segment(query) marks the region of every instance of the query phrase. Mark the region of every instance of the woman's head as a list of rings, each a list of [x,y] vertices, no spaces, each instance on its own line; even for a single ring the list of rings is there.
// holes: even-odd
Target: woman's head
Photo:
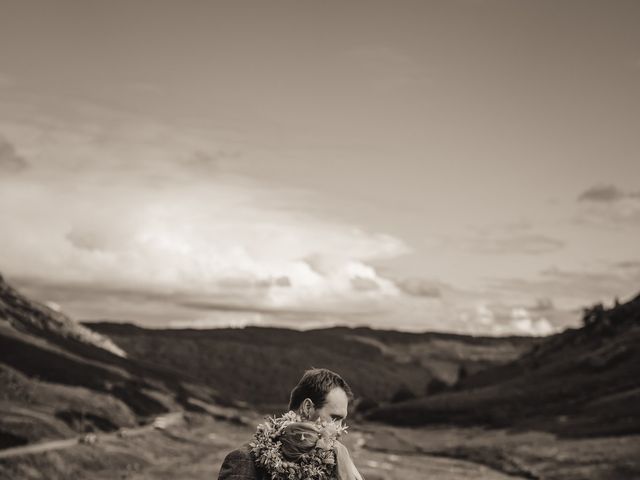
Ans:
[[[281,443],[281,450],[284,457],[290,461],[297,461],[301,455],[307,453],[313,449],[320,438],[320,434],[317,427],[313,424],[308,422],[297,422],[289,425],[285,428],[283,433],[279,439]]]

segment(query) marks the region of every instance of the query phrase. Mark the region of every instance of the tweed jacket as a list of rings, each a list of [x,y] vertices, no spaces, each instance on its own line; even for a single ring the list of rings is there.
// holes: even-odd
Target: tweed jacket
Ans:
[[[269,480],[265,472],[256,466],[248,445],[244,446],[229,453],[224,460],[219,473],[218,480]]]

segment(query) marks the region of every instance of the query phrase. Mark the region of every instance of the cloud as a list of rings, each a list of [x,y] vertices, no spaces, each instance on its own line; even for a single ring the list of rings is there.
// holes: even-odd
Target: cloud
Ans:
[[[233,161],[240,153],[238,147],[217,144],[210,136],[141,120],[90,112],[101,121],[67,124],[51,120],[14,125],[13,130],[30,154],[31,167],[19,176],[0,177],[0,221],[4,227],[0,242],[0,262],[5,273],[34,282],[85,285],[97,288],[141,291],[170,297],[175,294],[230,298],[237,303],[268,309],[349,309],[364,305],[375,305],[379,299],[400,294],[394,283],[378,275],[369,262],[392,258],[407,252],[408,248],[399,238],[317,216],[305,209],[305,191],[272,188],[232,172]],[[4,163],[21,161],[7,141],[2,148]]]
[[[540,298],[537,298],[534,306],[528,310],[539,312],[549,311],[555,309],[554,303],[552,299],[548,297],[544,297]]]
[[[532,296],[540,298],[551,298],[564,309],[578,309],[592,304],[599,301],[609,303],[617,296],[624,298],[634,295],[640,290],[640,268],[633,268],[613,265],[604,266],[598,269],[582,270],[567,270],[554,267],[541,271],[537,277],[527,279],[515,278],[494,280],[493,287],[507,295],[524,291]]]
[[[593,203],[578,212],[577,221],[578,224],[601,226],[609,228],[614,227],[636,227],[640,225],[640,197],[632,196],[627,196],[622,199],[615,202],[605,203]]]
[[[476,306],[475,311],[475,317],[478,323],[482,324],[480,325],[490,326],[494,325],[496,316],[492,310],[486,305],[481,303]]]
[[[18,154],[14,146],[4,136],[0,135],[0,172],[11,173],[20,172],[28,167],[28,163],[25,158]]]
[[[249,325],[264,325],[294,328],[316,328],[339,324],[356,325],[362,324],[372,316],[381,312],[374,302],[349,307],[342,304],[329,305],[325,304],[274,307],[260,300],[261,296],[268,295],[269,286],[234,282],[230,282],[225,289],[201,294],[189,292],[155,292],[142,286],[138,289],[117,287],[112,285],[97,285],[84,282],[51,284],[50,280],[10,277],[9,281],[31,296],[56,305],[66,313],[83,320],[133,321],[147,327],[199,328],[239,327]]]
[[[19,185],[5,185],[1,194],[0,217],[7,232],[0,241],[3,264],[12,272],[39,278],[55,276],[60,280],[120,285],[129,288],[145,287],[157,290],[210,292],[229,288],[229,281],[244,281],[246,285],[268,286],[272,294],[269,301],[277,304],[349,295],[355,290],[363,292],[365,281],[370,290],[393,293],[392,283],[380,277],[365,262],[402,254],[406,248],[401,241],[389,236],[371,234],[347,225],[336,224],[300,214],[293,217],[277,209],[263,206],[251,198],[268,196],[268,192],[224,182],[193,183],[190,187],[178,185],[156,190],[135,185],[106,183],[95,179],[75,180],[68,185],[37,185],[25,180]],[[313,268],[303,259],[312,256],[323,261],[323,269]]]
[[[547,319],[544,317],[540,317],[536,319],[532,318],[530,312],[525,308],[520,307],[511,309],[511,320],[510,324],[516,332],[520,332],[524,334],[539,336],[545,336],[553,333],[554,329]]]
[[[380,289],[380,285],[376,280],[364,277],[359,276],[355,276],[350,279],[352,287],[353,288],[358,291],[375,291]]]
[[[525,306],[519,305],[514,306],[496,303],[479,302],[472,311],[463,312],[462,317],[483,327],[482,332],[502,336],[510,335],[545,336],[554,333],[564,326],[561,322],[557,322],[558,312],[548,312],[557,323],[555,325],[545,316]]]
[[[589,188],[580,194],[578,198],[579,201],[600,202],[608,203],[609,202],[614,202],[626,197],[627,194],[614,185],[596,185]]]
[[[640,191],[625,191],[613,185],[596,185],[586,190],[578,197],[581,207],[577,219],[578,223],[610,226],[614,225],[619,226],[635,226],[640,225]]]
[[[640,270],[640,260],[634,260],[636,259],[632,260],[629,260],[618,262],[613,263],[612,267],[617,268],[619,268],[627,270],[628,269],[636,270]]]
[[[487,300],[493,296],[478,292],[463,290],[449,286],[444,283],[425,280],[410,283],[417,286],[423,284],[424,288],[437,287],[438,295],[432,295],[418,296],[409,294],[401,297],[395,297],[393,306],[390,301],[382,306],[389,308],[380,313],[367,315],[368,323],[375,325],[376,319],[382,315],[386,317],[383,326],[400,325],[404,329],[416,331],[450,331],[473,335],[529,335],[540,336],[558,331],[568,326],[574,326],[580,322],[580,311],[555,307],[552,298],[546,298],[532,304],[506,296],[504,300]],[[404,282],[396,281],[397,285],[402,286]]]
[[[409,295],[418,297],[439,298],[442,296],[440,288],[437,282],[419,278],[412,278],[396,281],[395,283],[400,290]]]
[[[510,253],[539,254],[556,251],[564,247],[565,243],[558,239],[543,235],[530,233],[531,234],[524,234],[506,238],[498,238],[492,246],[486,245],[488,252],[501,253]]]
[[[484,254],[499,255],[503,254],[514,255],[520,254],[525,255],[538,255],[557,251],[565,247],[565,242],[559,239],[541,234],[530,232],[479,232],[479,233],[462,241],[467,249],[474,252]]]

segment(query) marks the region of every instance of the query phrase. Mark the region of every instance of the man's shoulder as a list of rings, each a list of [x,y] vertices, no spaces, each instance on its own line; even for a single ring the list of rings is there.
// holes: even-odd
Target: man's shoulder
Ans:
[[[218,480],[259,480],[264,478],[262,471],[257,468],[249,446],[245,445],[230,452],[225,458],[221,467]]]
[[[247,461],[251,460],[253,463],[253,458],[251,452],[251,447],[248,445],[244,445],[232,451],[228,454],[226,458],[231,459],[238,461]]]

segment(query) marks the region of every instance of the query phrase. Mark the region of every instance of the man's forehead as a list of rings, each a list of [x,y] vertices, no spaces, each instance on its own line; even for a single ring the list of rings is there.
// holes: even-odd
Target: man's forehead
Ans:
[[[346,394],[342,388],[336,387],[330,391],[327,395],[326,400],[326,407],[331,410],[331,414],[346,416],[347,412],[348,404],[348,398]]]

